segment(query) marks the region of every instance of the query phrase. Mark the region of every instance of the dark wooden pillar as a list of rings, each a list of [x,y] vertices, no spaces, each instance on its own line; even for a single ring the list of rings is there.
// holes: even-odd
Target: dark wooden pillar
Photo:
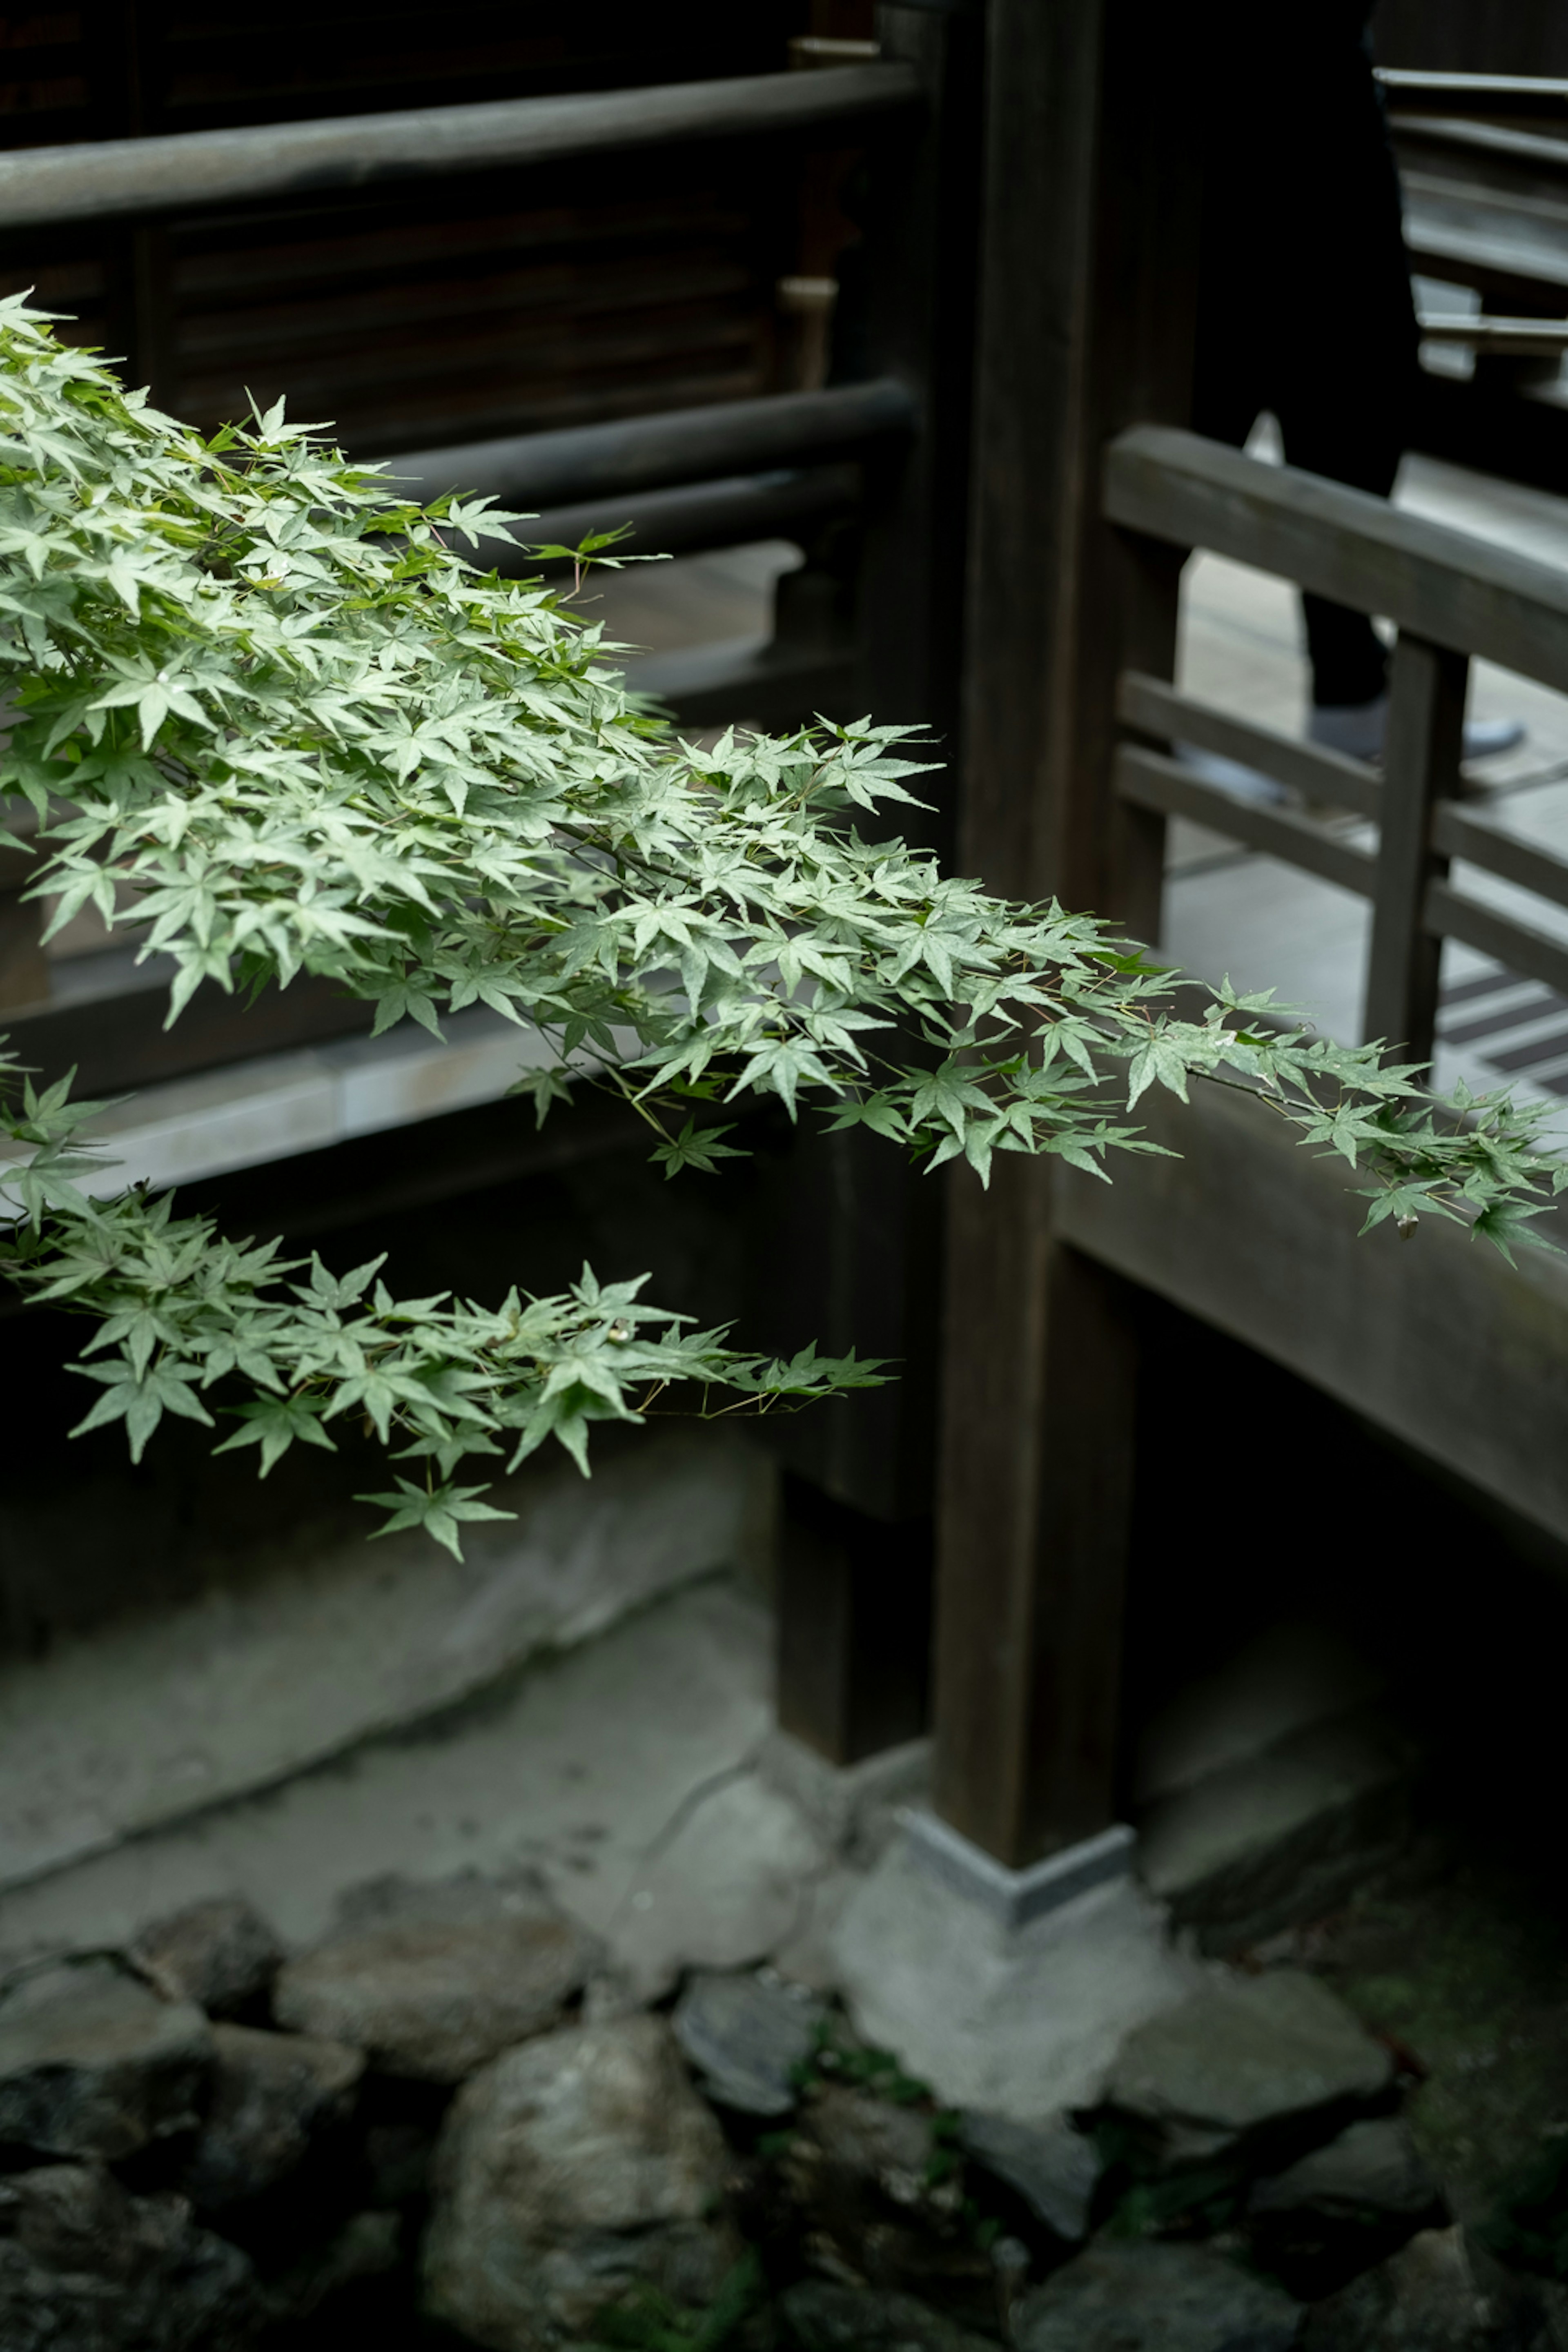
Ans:
[[[792,1160],[788,1264],[800,1329],[834,1352],[855,1349],[897,1359],[897,1383],[803,1415],[782,1443],[787,1475],[779,1556],[778,1715],[784,1727],[841,1765],[916,1735],[927,1723],[942,1186],[909,1169],[879,1138],[803,1133]],[[878,137],[868,154],[865,197],[866,373],[898,376],[912,392],[919,425],[909,445],[872,468],[854,588],[858,674],[854,709],[929,728],[951,769],[931,795],[947,801],[924,836],[950,849],[960,700],[978,156],[981,11],[886,0],[876,20],[883,54],[913,61],[928,93],[924,116]]]
[[[985,111],[986,165],[967,626],[964,782],[959,864],[1009,897],[1058,897],[1148,929],[1156,919],[1163,828],[1117,810],[1110,785],[1115,674],[1129,659],[1169,676],[1174,649],[1176,562],[1115,533],[1100,520],[1100,457],[1108,436],[1137,418],[1185,421],[1198,203],[1193,115],[1184,99],[1188,20],[1152,0],[990,0]],[[1056,1237],[1049,1164],[1007,1159],[985,1196],[966,1170],[953,1176],[948,1204],[935,1650],[937,1803],[952,1824],[1015,1868],[1106,1826],[1111,1818],[1121,1612],[1132,1468],[1136,1318],[1121,1286]]]

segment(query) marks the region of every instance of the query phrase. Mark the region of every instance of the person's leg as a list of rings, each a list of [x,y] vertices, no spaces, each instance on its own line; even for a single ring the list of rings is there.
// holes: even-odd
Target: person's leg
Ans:
[[[1279,413],[1287,462],[1382,498],[1392,492],[1406,438],[1415,381],[1417,331],[1404,242],[1399,186],[1368,53],[1347,37],[1321,59],[1313,91],[1318,135],[1316,168],[1301,187],[1294,222],[1297,265],[1280,373]],[[1371,712],[1386,690],[1387,652],[1368,617],[1315,595],[1303,594],[1302,605],[1312,677],[1313,712]]]

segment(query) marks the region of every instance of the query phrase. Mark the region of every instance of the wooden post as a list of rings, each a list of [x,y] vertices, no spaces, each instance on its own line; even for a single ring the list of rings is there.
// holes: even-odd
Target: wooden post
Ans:
[[[891,1522],[837,1502],[818,1486],[786,1473],[779,1566],[779,1726],[835,1764],[847,1765],[918,1736],[925,1727],[931,1639],[931,1523],[929,1517]]]
[[[39,1004],[48,997],[50,989],[49,964],[41,937],[47,910],[42,901],[22,897],[35,877],[37,861],[32,853],[0,845],[0,1008]],[[5,825],[7,833],[30,844],[38,825],[31,808],[17,809],[14,803]]]
[[[840,1764],[918,1733],[927,1717],[942,1186],[908,1169],[879,1138],[803,1134],[790,1163],[793,1307],[824,1348],[884,1354],[899,1360],[897,1384],[820,1408],[792,1424],[781,1446],[788,1468],[779,1558],[778,1707],[781,1724]],[[858,677],[853,709],[931,728],[942,757],[953,761],[958,725],[977,173],[980,16],[973,12],[886,0],[876,18],[882,53],[917,65],[929,98],[924,121],[891,130],[873,149],[865,245],[870,301],[865,338],[868,373],[899,377],[912,392],[920,424],[911,444],[868,471],[868,512],[854,590]],[[952,839],[951,783],[935,780],[949,804],[921,835],[944,847]]]
[[[1198,199],[1185,79],[1190,24],[1153,0],[991,0],[986,109],[986,173],[967,631],[965,771],[958,861],[1011,897],[1057,895],[1150,931],[1156,926],[1162,828],[1118,810],[1112,790],[1115,675],[1128,662],[1172,674],[1179,556],[1113,532],[1100,515],[1101,451],[1108,437],[1133,420],[1186,421]],[[937,1801],[945,1819],[1015,1868],[1108,1825],[1112,1816],[1121,1619],[1132,1473],[1136,1337],[1132,1303],[1120,1284],[1056,1237],[1048,1165],[999,1157],[988,1197],[965,1170],[951,1183],[946,1275],[934,1684]]]
[[[1427,885],[1447,877],[1449,860],[1432,846],[1432,815],[1437,799],[1458,794],[1469,658],[1401,633],[1391,665],[1390,702],[1384,755],[1378,861],[1363,1030],[1367,1040],[1385,1038],[1399,1056],[1428,1061],[1433,1050],[1441,951],[1441,941],[1424,928],[1424,908]]]
[[[950,1381],[945,1415],[935,1659],[936,1807],[952,1824],[1011,1868],[1105,1828],[1113,1817],[1123,1593],[1131,1506],[1137,1357],[1133,1297],[1118,1277],[1058,1241],[1051,1231],[1048,1189],[1027,1161],[1007,1159],[988,1199],[964,1184],[949,1208],[952,1256],[993,1310],[994,1351],[970,1345],[964,1380]],[[997,1300],[1016,1300],[1011,1329],[998,1330]],[[951,1317],[950,1333],[973,1343],[973,1322]]]

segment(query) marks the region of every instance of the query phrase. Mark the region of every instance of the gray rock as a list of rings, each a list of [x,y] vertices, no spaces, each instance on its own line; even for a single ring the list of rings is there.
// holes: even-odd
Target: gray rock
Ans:
[[[212,2060],[211,2030],[201,2011],[191,2003],[166,2001],[110,1958],[95,1957],[51,1963],[14,1980],[0,1997],[0,2139],[52,2155],[116,2160],[129,2156],[153,2139],[195,2125]]]
[[[961,2142],[967,2153],[1020,2196],[1037,2218],[1067,2243],[1079,2243],[1089,2235],[1090,2205],[1104,2168],[1093,2138],[1073,2127],[1065,2116],[1053,2116],[1029,2125],[967,2109],[961,2117]]]
[[[671,2019],[677,2038],[710,2096],[734,2111],[764,2117],[782,2116],[795,2106],[798,2094],[792,2074],[813,2053],[817,2025],[826,2013],[823,2003],[773,1977],[755,1974],[699,1971],[689,1980]]]
[[[594,1955],[585,1937],[532,1890],[504,1889],[466,1878],[427,1887],[387,1882],[362,1895],[342,1931],[282,1968],[274,1991],[274,2012],[281,2025],[363,2049],[384,2073],[435,2082],[455,2084],[510,2047],[552,2027],[587,1974]]]
[[[193,2224],[185,2200],[171,2195],[131,2198],[110,2175],[92,2168],[61,2164],[0,2179],[0,2342],[7,2352],[244,2352],[259,2330],[267,2313],[250,2265],[241,2251]]]
[[[1390,2256],[1419,2226],[1443,2218],[1439,2189],[1416,2155],[1404,2124],[1394,2117],[1362,2120],[1283,2172],[1256,2181],[1248,2199],[1247,2221],[1256,2260],[1304,2301],[1317,2302]]]
[[[1302,2336],[1303,2352],[1531,2352],[1548,2340],[1542,2296],[1537,2283],[1507,2272],[1458,2227],[1421,2231],[1389,2260],[1311,2308]]]
[[[1303,2341],[1315,2352],[1522,2352],[1535,2343],[1542,2328],[1542,2300],[1538,2283],[1506,2271],[1459,2227],[1419,2232],[1392,2258],[1313,2308]]]
[[[994,2352],[994,2343],[963,2329],[914,2297],[895,2292],[854,2287],[822,2280],[805,2280],[788,2289],[781,2299],[791,2331],[808,2352]]]
[[[1186,2245],[1107,2241],[1077,2257],[1016,2305],[1012,2317],[1017,2352],[1283,2352],[1297,2341],[1301,2307],[1270,2283],[1250,2275],[1207,2249]]]
[[[226,2016],[264,1994],[283,1958],[282,1948],[269,1927],[243,1897],[219,1897],[193,1906],[142,1929],[131,1947],[132,1957],[147,1978],[168,1999],[192,2000],[213,2016]]]
[[[215,2063],[209,2105],[180,2187],[199,2210],[215,2210],[265,2190],[290,2171],[305,2154],[315,2133],[346,2118],[365,2063],[362,2053],[340,2043],[221,2023],[214,2028]]]
[[[1157,2130],[1172,2158],[1209,2157],[1246,2135],[1322,2118],[1380,2095],[1392,2080],[1393,2060],[1328,1988],[1302,1971],[1281,1969],[1215,1981],[1134,2031],[1121,2046],[1106,2093],[1110,2104]]]
[[[1256,2182],[1247,2207],[1253,2216],[1292,2214],[1307,2210],[1338,2216],[1366,2213],[1394,2218],[1418,2217],[1429,2211],[1438,2200],[1439,2189],[1415,2149],[1405,2125],[1396,2117],[1377,2117],[1356,2122],[1326,2145],[1311,2152],[1284,2171]]]
[[[495,2352],[548,2352],[588,2336],[595,2313],[639,2284],[651,2283],[685,2306],[710,2303],[740,2252],[739,2239],[720,2210],[729,2167],[719,2126],[689,2084],[670,2028],[662,2018],[640,2015],[539,2037],[493,2061],[462,2088],[447,2116],[437,2154],[433,2210],[425,2250],[425,2294],[430,2313]]]

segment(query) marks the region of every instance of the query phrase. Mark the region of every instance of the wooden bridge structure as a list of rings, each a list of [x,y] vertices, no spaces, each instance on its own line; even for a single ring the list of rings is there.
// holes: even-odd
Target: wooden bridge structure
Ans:
[[[690,670],[673,700],[684,723],[795,723],[816,709],[929,722],[945,745],[940,845],[996,890],[1092,908],[1157,940],[1166,820],[1178,814],[1366,896],[1374,909],[1366,1031],[1430,1049],[1441,940],[1453,937],[1568,994],[1562,936],[1466,891],[1472,868],[1568,907],[1568,868],[1458,797],[1467,664],[1479,656],[1568,692],[1568,578],[1333,485],[1203,442],[1186,429],[1198,184],[1177,12],[1144,0],[883,0],[873,48],[770,24],[777,57],[671,80],[641,57],[620,85],[487,97],[482,75],[438,105],[279,106],[278,120],[95,114],[55,142],[0,155],[0,257],[12,276],[85,287],[159,396],[199,407],[243,343],[262,341],[285,247],[297,256],[280,331],[308,344],[307,280],[416,230],[476,249],[482,217],[537,223],[563,183],[607,188],[602,241],[618,236],[643,163],[667,207],[667,314],[687,303],[687,359],[668,314],[640,376],[629,327],[616,383],[504,393],[527,287],[498,281],[490,361],[465,325],[470,394],[422,415],[379,393],[349,441],[426,486],[494,490],[554,541],[629,516],[645,548],[702,550],[783,534],[805,548],[766,652]],[[1057,1166],[1003,1158],[988,1195],[963,1171],[929,1184],[859,1139],[803,1140],[790,1167],[789,1282],[807,1329],[906,1358],[903,1385],[791,1425],[780,1609],[780,1721],[833,1761],[849,1763],[931,1726],[938,1811],[992,1858],[1017,1868],[1104,1829],[1117,1813],[1119,1693],[1137,1430],[1140,1293],[1167,1299],[1299,1374],[1557,1543],[1568,1539],[1568,1278],[1548,1259],[1512,1269],[1446,1231],[1358,1243],[1347,1186],[1243,1095],[1214,1092],[1151,1124],[1183,1157],[1126,1165],[1109,1189]],[[1378,772],[1182,698],[1173,683],[1179,573],[1191,549],[1209,548],[1392,621],[1397,631],[1388,756]],[[76,1063],[91,1092],[154,1086],[363,1029],[364,1010],[307,981],[242,1011],[210,990],[165,1034],[162,979],[106,958],[62,989],[15,898],[0,910],[5,1024],[47,1074]],[[801,211],[748,195],[714,228],[713,187],[811,189],[849,151],[859,159],[866,310],[853,379],[792,390],[771,373],[740,290],[798,255]],[[574,1112],[541,1145],[503,1106],[460,1112],[370,1184],[350,1145],[268,1179],[296,1232],[502,1172],[626,1150],[616,1121]],[[1401,151],[1463,154],[1479,211],[1477,155],[1568,185],[1568,113],[1519,129],[1516,100],[1448,91],[1441,118],[1414,86],[1399,95]],[[1514,310],[1568,307],[1522,228],[1506,267],[1450,194],[1426,201],[1423,258]],[[1375,848],[1334,838],[1303,814],[1242,804],[1172,756],[1178,741],[1218,751],[1374,824]],[[1518,367],[1445,411],[1456,441],[1513,401],[1545,470],[1558,463],[1553,404]],[[210,289],[223,256],[257,298],[223,325]]]

